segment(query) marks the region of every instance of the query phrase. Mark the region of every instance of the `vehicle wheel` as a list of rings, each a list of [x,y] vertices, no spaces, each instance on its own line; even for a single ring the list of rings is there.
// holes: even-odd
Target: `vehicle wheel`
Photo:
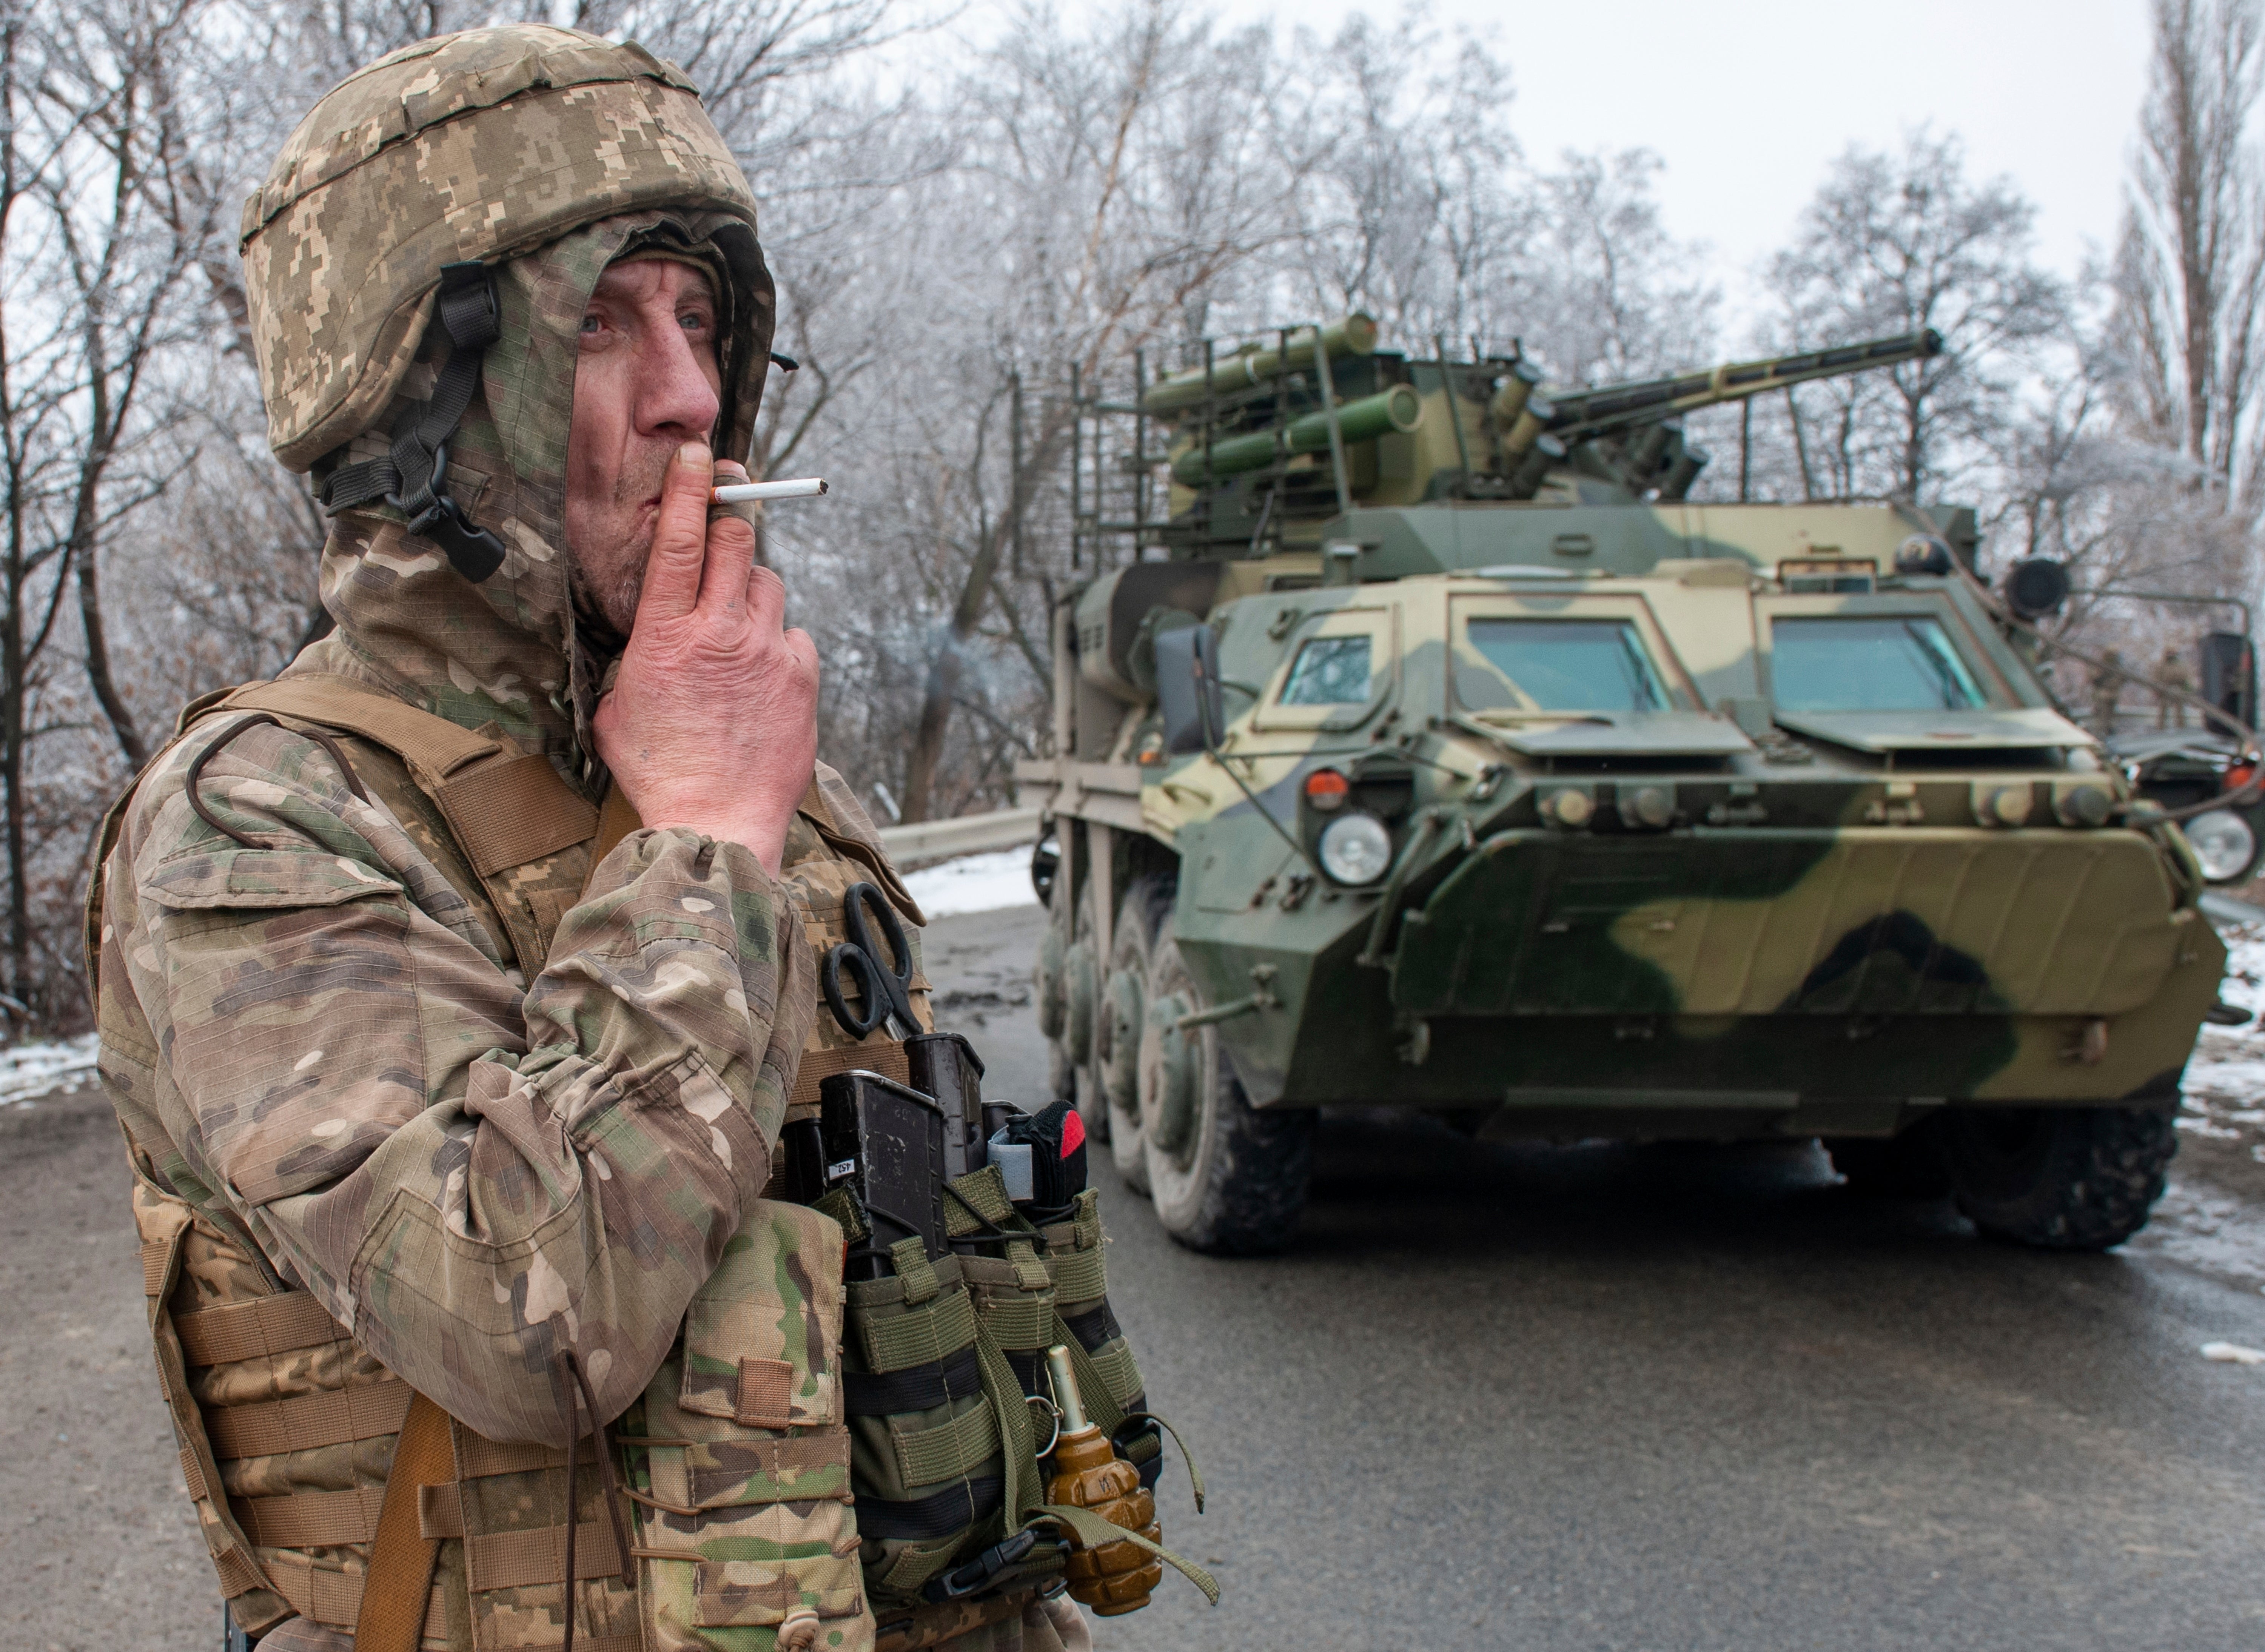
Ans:
[[[1211,1025],[1179,1030],[1177,1018],[1201,1007],[1202,1001],[1177,947],[1174,921],[1167,915],[1153,945],[1139,1064],[1140,1116],[1150,1193],[1163,1226],[1181,1244],[1201,1252],[1230,1255],[1278,1250],[1293,1234],[1308,1192],[1315,1117],[1309,1110],[1253,1110]]]
[[[1100,993],[1101,969],[1095,942],[1097,928],[1092,911],[1093,897],[1090,884],[1077,898],[1069,943],[1063,951],[1061,964],[1061,1062],[1067,1073],[1067,1093],[1074,1101],[1090,1138],[1103,1142],[1109,1139],[1109,1118],[1094,1060],[1094,1034]],[[1054,886],[1058,898],[1067,892],[1064,882],[1057,877]]]
[[[2178,1146],[2171,1112],[2155,1110],[2065,1108],[1956,1109],[1941,1119],[1941,1147],[1960,1209],[1985,1232],[2027,1244],[2061,1249],[2103,1249],[2120,1243],[2144,1226],[2166,1186],[2165,1170]]]
[[[1940,1139],[1939,1119],[1923,1119],[1891,1139],[1863,1138],[1828,1139],[1824,1143],[1833,1167],[1847,1181],[1850,1191],[1862,1197],[1891,1199],[1939,1199],[1950,1194],[1953,1189]]]
[[[1136,879],[1126,891],[1112,928],[1111,949],[1095,1029],[1095,1064],[1108,1110],[1110,1146],[1117,1169],[1129,1186],[1145,1193],[1149,1188],[1140,1112],[1139,1064],[1152,953],[1158,932],[1171,913],[1176,881],[1169,876],[1152,874]]]

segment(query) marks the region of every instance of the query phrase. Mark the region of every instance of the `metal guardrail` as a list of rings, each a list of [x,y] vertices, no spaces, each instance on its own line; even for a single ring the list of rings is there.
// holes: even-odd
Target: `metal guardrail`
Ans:
[[[940,820],[881,827],[878,832],[882,845],[894,862],[914,862],[1017,847],[1036,841],[1042,811],[1030,806]]]
[[[2233,926],[2265,923],[2265,910],[2216,891],[2208,891],[2201,897],[2199,904],[2206,917],[2220,925]]]

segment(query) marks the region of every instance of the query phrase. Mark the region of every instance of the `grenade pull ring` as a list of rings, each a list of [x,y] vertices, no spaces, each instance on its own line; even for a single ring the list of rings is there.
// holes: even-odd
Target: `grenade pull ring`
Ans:
[[[1089,1510],[1113,1524],[1161,1545],[1153,1494],[1140,1484],[1138,1470],[1118,1454],[1110,1439],[1085,1412],[1067,1346],[1055,1344],[1045,1356],[1060,1417],[1047,1502]],[[1067,1557],[1066,1573],[1070,1597],[1092,1608],[1098,1616],[1119,1615],[1146,1605],[1162,1579],[1162,1561],[1131,1542],[1113,1542],[1089,1547],[1081,1544]]]

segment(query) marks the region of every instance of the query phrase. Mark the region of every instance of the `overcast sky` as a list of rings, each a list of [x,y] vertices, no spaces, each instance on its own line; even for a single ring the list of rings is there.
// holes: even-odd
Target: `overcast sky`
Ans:
[[[1679,237],[1707,239],[1734,314],[1745,270],[1784,241],[1828,164],[1852,142],[1884,148],[1922,122],[1963,137],[1974,175],[2008,174],[2036,205],[2039,253],[2053,266],[2072,275],[2091,247],[2106,248],[2116,232],[2125,159],[2145,80],[2147,0],[1897,0],[1864,5],[1825,0],[1621,0],[1605,5],[1490,0],[1434,0],[1435,20],[1487,31],[1512,73],[1511,123],[1530,159],[1545,164],[1563,149],[1649,147],[1665,163],[1657,186],[1670,229]],[[1227,0],[1218,14],[1238,24],[1271,14],[1329,32],[1350,11],[1396,16],[1394,7],[1336,0]]]

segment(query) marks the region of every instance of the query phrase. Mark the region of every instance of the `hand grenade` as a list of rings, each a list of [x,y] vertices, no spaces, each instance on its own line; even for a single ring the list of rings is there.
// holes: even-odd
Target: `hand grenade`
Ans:
[[[1118,1526],[1139,1532],[1152,1543],[1162,1542],[1153,1494],[1140,1484],[1138,1470],[1117,1453],[1111,1441],[1085,1415],[1067,1348],[1059,1344],[1048,1350],[1047,1359],[1060,1415],[1060,1431],[1052,1454],[1055,1470],[1049,1482],[1047,1502],[1088,1509]],[[1081,1544],[1067,1556],[1066,1571],[1070,1597],[1103,1616],[1121,1615],[1146,1605],[1162,1579],[1162,1562],[1152,1553],[1129,1542],[1111,1542],[1094,1548]]]

